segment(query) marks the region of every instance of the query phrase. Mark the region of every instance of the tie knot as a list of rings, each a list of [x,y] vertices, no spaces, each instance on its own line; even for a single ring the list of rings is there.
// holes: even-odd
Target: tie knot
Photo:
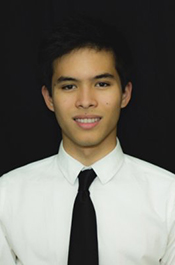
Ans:
[[[78,176],[79,180],[79,191],[88,191],[89,188],[94,179],[95,179],[96,175],[96,174],[93,169],[89,169],[87,170],[81,171]]]

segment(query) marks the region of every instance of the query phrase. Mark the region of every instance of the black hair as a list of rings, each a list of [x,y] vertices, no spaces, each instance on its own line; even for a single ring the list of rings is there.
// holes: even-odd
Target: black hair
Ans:
[[[123,91],[126,85],[130,80],[131,65],[132,65],[131,53],[125,38],[120,31],[118,31],[114,25],[110,25],[100,20],[95,19],[91,17],[85,17],[80,15],[76,17],[73,16],[63,19],[56,28],[54,28],[45,35],[41,42],[39,53],[39,60],[40,76],[42,84],[46,86],[51,96],[52,93],[51,88],[51,81],[53,73],[53,64],[54,60],[77,49],[86,47],[95,49],[99,51],[104,50],[110,51],[113,53],[115,60],[115,66],[120,78],[121,83]]]

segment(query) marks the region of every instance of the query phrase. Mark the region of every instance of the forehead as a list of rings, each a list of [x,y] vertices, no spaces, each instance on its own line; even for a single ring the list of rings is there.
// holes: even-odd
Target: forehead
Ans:
[[[89,48],[81,48],[72,51],[69,53],[64,55],[60,58],[57,58],[53,63],[53,77],[55,74],[60,75],[86,75],[94,75],[99,74],[102,72],[111,72],[113,75],[116,71],[115,66],[115,59],[113,53],[110,51],[104,50],[100,50]]]

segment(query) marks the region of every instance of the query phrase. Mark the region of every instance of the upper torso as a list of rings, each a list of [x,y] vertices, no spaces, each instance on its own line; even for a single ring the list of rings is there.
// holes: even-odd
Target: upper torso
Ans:
[[[116,160],[116,164],[108,158],[92,166],[96,172],[97,176],[90,188],[91,197],[96,211],[98,231],[99,259],[100,265],[155,265],[159,264],[162,257],[162,264],[170,264],[172,257],[171,248],[167,250],[168,236],[173,227],[173,222],[175,222],[175,182],[173,174],[132,157],[125,155],[118,149],[119,154]],[[62,158],[57,155],[31,164],[11,172],[4,176],[0,180],[0,220],[9,245],[12,249],[23,265],[66,265],[67,261],[73,204],[76,196],[78,186],[78,182],[76,178],[78,171],[82,170],[82,166],[79,162],[71,170],[72,159],[64,160],[64,153]],[[107,166],[108,171],[104,172]]]

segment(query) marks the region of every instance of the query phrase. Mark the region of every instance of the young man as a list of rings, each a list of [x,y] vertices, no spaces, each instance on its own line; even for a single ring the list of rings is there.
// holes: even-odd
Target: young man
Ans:
[[[113,28],[100,22],[77,19],[64,21],[56,31],[43,44],[40,55],[43,77],[42,95],[48,108],[55,113],[58,122],[62,131],[62,140],[58,154],[15,170],[3,176],[0,180],[0,264],[5,265],[21,264],[26,265],[64,265],[68,264],[85,265],[155,265],[162,264],[175,265],[175,184],[174,175],[164,170],[143,161],[124,154],[117,138],[117,125],[121,108],[125,108],[131,99],[132,86],[129,76],[129,56],[122,37]],[[91,172],[93,168],[94,179],[89,188],[80,189],[78,175],[84,172]],[[82,196],[79,202],[79,212],[75,214],[77,201],[75,200],[78,188]]]

